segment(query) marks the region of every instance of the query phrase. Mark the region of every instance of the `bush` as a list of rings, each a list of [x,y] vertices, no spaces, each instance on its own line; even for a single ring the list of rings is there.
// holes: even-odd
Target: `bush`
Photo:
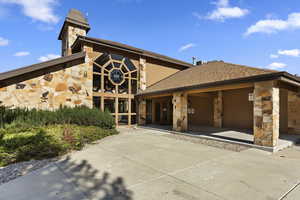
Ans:
[[[16,108],[17,109],[9,109],[4,107],[0,107],[0,128],[7,127],[7,125],[11,124],[16,127],[23,127],[40,126],[58,124],[73,124],[85,126],[95,126],[107,129],[111,129],[115,127],[115,123],[114,119],[109,112],[102,112],[98,109],[92,109],[82,106],[80,107],[70,108],[66,107],[62,107],[57,110],[53,111],[49,111],[32,109],[32,110]]]
[[[105,129],[94,126],[82,126],[66,124],[64,125],[55,125],[39,127],[33,127],[24,129],[16,126],[5,129],[0,129],[0,133],[3,137],[0,137],[0,166],[4,166],[8,164],[22,161],[26,161],[34,159],[41,159],[50,158],[62,155],[72,150],[79,150],[83,148],[85,144],[88,144],[107,136],[117,134],[116,129]]]

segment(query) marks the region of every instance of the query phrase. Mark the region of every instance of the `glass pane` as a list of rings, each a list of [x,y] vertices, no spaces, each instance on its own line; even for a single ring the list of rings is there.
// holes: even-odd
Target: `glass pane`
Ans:
[[[116,86],[112,84],[108,77],[109,76],[104,76],[104,92],[111,93],[116,93],[115,87]]]
[[[132,94],[136,94],[137,92],[137,80],[131,80],[131,92]]]
[[[121,115],[123,116],[118,116],[118,124],[121,125],[128,125],[128,115]]]
[[[118,110],[119,108],[119,113],[128,113],[128,109],[129,107],[128,103],[128,99],[119,99],[119,104],[118,102],[119,107]]]
[[[109,111],[111,113],[115,113],[115,98],[105,98],[104,101],[104,107],[105,111]]]
[[[121,71],[122,69],[123,73],[127,73],[128,72],[127,68],[123,65],[122,64]]]
[[[136,103],[134,99],[132,99],[131,104],[131,111],[132,113],[136,113]]]
[[[131,124],[136,124],[137,123],[136,120],[136,115],[131,115]]]
[[[133,72],[132,74],[131,72],[131,77],[133,78],[137,78],[137,72]]]
[[[114,60],[117,60],[122,61],[123,57],[123,56],[115,54],[111,54],[111,58]]]
[[[93,67],[93,72],[96,72],[101,73],[101,68],[98,66],[94,64]]]
[[[119,88],[118,86],[119,90],[118,93],[121,94],[128,94],[129,90],[128,92],[128,80],[125,80],[120,86],[119,84]]]
[[[108,62],[109,61],[109,57],[107,53],[104,53],[104,54],[100,56],[100,57],[95,60],[96,63],[102,66]]]
[[[115,62],[113,63],[116,68],[120,68],[121,64],[122,63]]]
[[[95,108],[99,108],[100,110],[101,106],[101,97],[95,97],[94,95],[93,100],[93,107]]]
[[[93,91],[96,92],[101,92],[101,75],[93,74]]]
[[[110,63],[109,65],[104,68],[109,71],[113,68],[113,67],[114,66]]]
[[[131,61],[127,58],[125,58],[125,62],[124,62],[128,69],[131,71],[135,70],[136,68]]]

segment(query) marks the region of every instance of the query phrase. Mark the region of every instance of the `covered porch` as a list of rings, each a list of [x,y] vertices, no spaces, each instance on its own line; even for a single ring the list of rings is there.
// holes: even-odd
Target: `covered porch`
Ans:
[[[277,81],[262,81],[260,82],[239,84],[197,89],[147,96],[140,98],[139,105],[145,107],[144,112],[139,112],[139,125],[145,125],[149,127],[165,129],[188,134],[195,136],[205,136],[223,140],[274,148],[282,146],[289,146],[300,140],[299,129],[300,99],[297,94],[298,88],[289,84]]]

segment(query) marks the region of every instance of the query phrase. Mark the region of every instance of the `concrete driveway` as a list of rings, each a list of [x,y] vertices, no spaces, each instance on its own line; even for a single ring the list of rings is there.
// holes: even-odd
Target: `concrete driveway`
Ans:
[[[54,199],[75,200],[84,199],[107,200],[159,200],[238,199],[248,200],[271,199],[300,199],[300,186],[298,187],[300,179],[300,148],[296,147],[274,154],[252,149],[245,150],[241,152],[235,152],[193,143],[183,140],[173,138],[164,133],[152,130],[138,129],[123,129],[121,134],[104,139],[97,144],[90,146],[82,151],[74,153],[64,159],[32,173],[0,186],[0,200],[7,200],[50,200]]]

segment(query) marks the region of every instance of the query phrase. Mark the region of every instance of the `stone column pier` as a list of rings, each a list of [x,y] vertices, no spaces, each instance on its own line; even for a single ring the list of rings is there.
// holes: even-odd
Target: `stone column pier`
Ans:
[[[254,144],[258,145],[270,147],[274,147],[277,145],[279,136],[279,90],[274,81],[267,81],[255,83],[254,96]]]
[[[213,118],[214,121],[213,122],[214,127],[218,128],[222,128],[223,116],[223,95],[222,91],[219,91],[218,90],[216,98],[215,96],[213,102],[214,103]]]
[[[146,100],[144,99],[140,99],[138,102],[138,125],[146,125]]]
[[[187,109],[188,111],[188,105],[187,94],[183,92],[178,92],[173,94],[173,130],[178,131],[187,131],[188,129],[188,114]]]

